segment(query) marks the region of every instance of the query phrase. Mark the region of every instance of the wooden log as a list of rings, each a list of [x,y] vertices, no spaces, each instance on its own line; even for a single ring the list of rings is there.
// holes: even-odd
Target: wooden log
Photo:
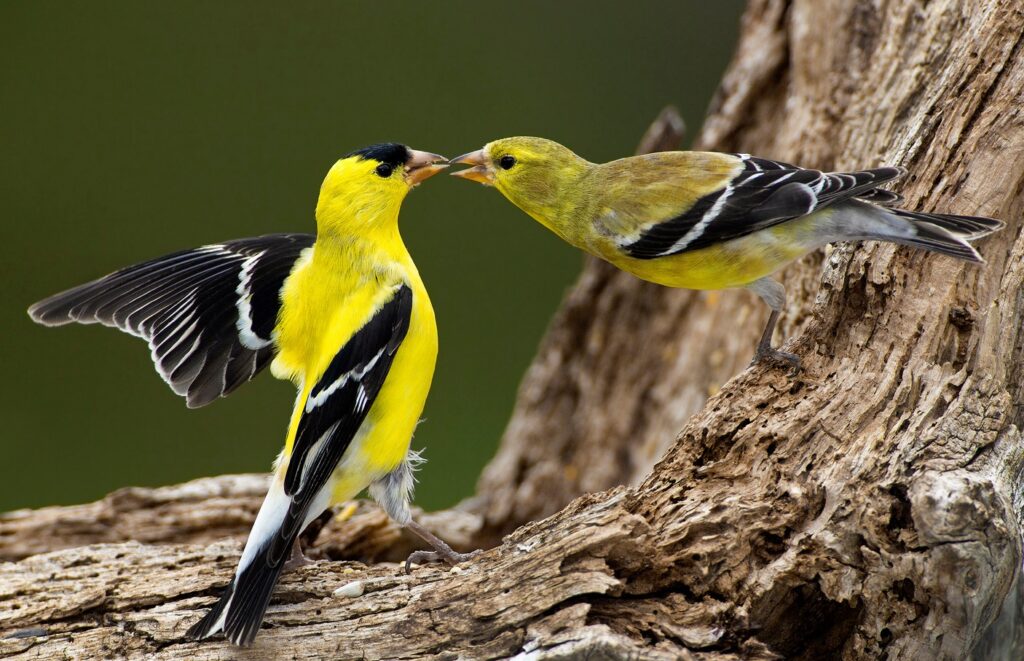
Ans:
[[[222,642],[186,643],[181,635],[211,603],[232,572],[260,490],[250,477],[224,478],[157,492],[126,492],[95,505],[16,513],[0,522],[0,568],[0,652],[19,658],[531,658],[577,658],[963,658],[979,645],[993,655],[1011,649],[1020,626],[987,635],[1021,566],[1021,496],[1024,485],[1024,223],[1024,8],[1010,0],[864,3],[857,0],[751,0],[739,45],[699,140],[699,147],[750,152],[823,169],[898,164],[912,172],[899,187],[910,207],[1007,219],[1008,229],[978,244],[988,263],[983,268],[891,245],[840,245],[802,260],[782,273],[790,293],[782,331],[805,365],[799,378],[765,365],[745,369],[766,310],[748,294],[679,292],[655,287],[591,261],[560,312],[520,390],[517,408],[497,456],[480,481],[477,498],[435,520],[470,545],[489,539],[495,548],[458,568],[423,567],[406,577],[394,563],[324,560],[283,577],[254,648],[235,651]],[[318,543],[327,557],[383,558],[405,543],[365,505],[343,522],[331,522]],[[999,624],[1021,620],[1010,605]]]

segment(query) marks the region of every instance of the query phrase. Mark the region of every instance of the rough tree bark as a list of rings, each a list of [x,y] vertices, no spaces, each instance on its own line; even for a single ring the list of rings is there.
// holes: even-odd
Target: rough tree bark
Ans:
[[[1024,8],[1012,0],[955,1],[752,0],[744,18],[740,44],[698,143],[703,148],[744,151],[825,168],[901,164],[913,173],[899,187],[911,206],[1004,217],[1009,228],[979,245],[989,264],[984,269],[887,245],[841,246],[801,261],[783,273],[790,297],[783,330],[806,367],[797,379],[768,367],[745,368],[766,310],[748,294],[667,291],[590,262],[556,319],[521,389],[512,422],[474,500],[427,518],[430,525],[467,545],[506,536],[495,549],[452,571],[430,566],[405,577],[391,564],[320,562],[284,577],[255,648],[234,652],[221,643],[192,644],[180,638],[232,572],[263,487],[259,477],[218,478],[159,490],[126,489],[92,505],[13,513],[0,520],[0,613],[0,652],[31,659],[137,656],[151,658],[350,658],[635,656],[645,658],[962,658],[979,643],[1001,606],[1021,564],[1024,394],[1024,108]],[[360,505],[326,526],[315,548],[323,557],[379,560],[400,557],[409,545],[375,508]]]

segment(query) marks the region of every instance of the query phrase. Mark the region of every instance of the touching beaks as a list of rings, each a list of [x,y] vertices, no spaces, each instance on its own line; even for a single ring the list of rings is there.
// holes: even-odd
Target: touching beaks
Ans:
[[[405,181],[413,187],[448,167],[448,159],[438,154],[409,149],[409,157],[405,163]]]
[[[475,166],[464,170],[453,172],[450,174],[453,176],[477,182],[486,185],[493,185],[494,180],[493,173],[493,169],[485,153],[484,149],[480,149],[460,156],[451,161],[452,164],[463,164]]]

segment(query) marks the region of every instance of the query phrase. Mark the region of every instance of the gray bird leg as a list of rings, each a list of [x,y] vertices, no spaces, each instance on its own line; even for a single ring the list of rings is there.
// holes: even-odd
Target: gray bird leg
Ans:
[[[483,552],[479,549],[466,553],[460,553],[455,551],[445,542],[431,533],[415,521],[410,520],[405,526],[430,545],[435,551],[426,551],[422,550],[413,552],[407,559],[405,565],[406,574],[410,572],[412,563],[420,564],[443,561],[452,566],[462,563]]]
[[[333,509],[327,509],[307,525],[305,530],[295,539],[289,556],[284,565],[284,571],[291,571],[315,563],[315,561],[306,556],[303,551],[303,546],[312,547],[323,528],[328,524],[335,514]]]
[[[785,304],[786,295],[784,285],[768,277],[764,277],[746,286],[746,288],[757,294],[772,310],[755,352],[751,365],[764,361],[784,362],[789,364],[794,372],[799,371],[801,364],[800,356],[771,347],[771,343],[774,330],[781,312]]]
[[[460,553],[455,551],[447,544],[413,520],[409,506],[415,481],[414,476],[415,465],[422,461],[416,452],[410,451],[409,456],[399,466],[383,477],[371,484],[369,490],[370,494],[395,522],[407,528],[429,544],[435,551],[415,551],[406,559],[405,568],[407,574],[411,569],[411,564],[444,561],[451,565],[455,565],[470,559],[482,551],[477,550],[469,553]]]
[[[285,561],[283,570],[287,572],[293,571],[302,567],[315,563],[315,561],[307,557],[304,553],[301,545],[300,538],[297,537],[294,542],[288,560]]]

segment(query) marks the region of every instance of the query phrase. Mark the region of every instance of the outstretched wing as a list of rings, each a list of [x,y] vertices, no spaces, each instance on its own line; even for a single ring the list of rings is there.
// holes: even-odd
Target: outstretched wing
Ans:
[[[743,169],[716,190],[699,198],[691,208],[681,215],[656,222],[643,230],[639,238],[620,244],[620,248],[629,256],[640,259],[650,259],[695,250],[743,236],[809,213],[844,199],[861,198],[884,204],[898,200],[898,195],[875,189],[879,186],[903,174],[902,168],[889,167],[846,173],[827,173],[737,153]]]
[[[54,327],[74,322],[86,324],[101,323],[147,340],[155,367],[174,392],[187,398],[188,407],[199,407],[229,393],[256,375],[273,357],[272,333],[280,306],[280,290],[303,250],[311,246],[315,237],[308,234],[278,234],[226,242],[179,252],[129,267],[38,302],[29,308],[29,315],[38,323]]]
[[[233,642],[244,645],[251,643],[261,623],[274,586],[297,536],[329,504],[328,481],[363,422],[386,378],[395,355],[409,328],[413,300],[411,288],[401,284],[394,293],[349,340],[334,357],[328,368],[313,387],[304,404],[282,485],[275,480],[254,525],[235,576],[214,608],[188,632],[189,637],[201,639],[221,631]]]

